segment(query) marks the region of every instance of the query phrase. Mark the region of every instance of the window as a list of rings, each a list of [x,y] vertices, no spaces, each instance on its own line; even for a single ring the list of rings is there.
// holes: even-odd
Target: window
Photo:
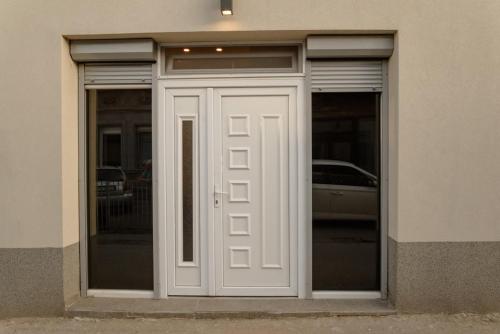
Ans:
[[[121,139],[122,141],[121,133],[121,129],[119,128],[102,127],[100,130],[100,141],[99,145],[100,157],[100,166],[122,166],[121,155]]]
[[[152,156],[152,136],[151,127],[145,126],[137,127],[135,140],[136,144],[136,162],[137,168],[143,168],[147,164],[151,162]]]
[[[88,289],[108,289],[153,290],[153,241],[152,228],[153,224],[152,195],[151,99],[151,89],[120,90],[114,89],[88,89],[87,94],[86,110],[87,122],[87,201]]]
[[[215,46],[211,47],[206,46],[204,47],[168,47],[163,49],[165,64],[164,72],[169,74],[182,73],[226,73],[249,72],[263,73],[268,72],[298,72],[298,46],[231,46],[219,47]]]
[[[379,189],[377,180],[379,175],[379,136],[380,94],[375,92],[312,93],[312,179],[312,234],[313,290],[338,290],[367,291],[380,289],[380,248]]]
[[[183,224],[182,222],[183,260],[185,262],[193,262],[193,181],[193,155],[194,151],[193,142],[193,120],[182,120],[182,134],[181,138],[182,142],[182,202],[183,206],[182,210]]]

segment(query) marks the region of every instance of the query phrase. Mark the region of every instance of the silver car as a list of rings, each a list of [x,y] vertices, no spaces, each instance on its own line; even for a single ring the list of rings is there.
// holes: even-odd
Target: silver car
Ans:
[[[377,177],[370,173],[349,162],[334,160],[313,160],[312,171],[312,194],[313,220],[376,220],[378,217],[378,200]]]

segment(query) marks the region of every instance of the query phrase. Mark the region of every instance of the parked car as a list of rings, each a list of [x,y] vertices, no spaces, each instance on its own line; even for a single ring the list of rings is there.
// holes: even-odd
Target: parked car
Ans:
[[[312,169],[312,194],[313,220],[376,220],[378,217],[378,199],[377,178],[376,176],[349,162],[334,160],[313,160]]]
[[[115,206],[124,204],[129,205],[132,200],[132,192],[128,190],[126,173],[119,167],[102,167],[97,169],[97,196],[99,204],[108,206],[113,205]]]

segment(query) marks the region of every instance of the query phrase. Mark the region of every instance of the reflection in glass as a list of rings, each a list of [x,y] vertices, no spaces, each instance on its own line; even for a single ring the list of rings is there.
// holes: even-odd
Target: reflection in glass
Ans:
[[[182,230],[183,232],[183,261],[188,262],[193,261],[193,121],[185,121],[182,122],[182,172],[183,222]]]
[[[128,289],[153,290],[152,206],[152,153],[151,138],[151,90],[88,90],[87,94],[88,182],[88,261],[89,267],[88,280],[90,289]]]
[[[195,70],[226,69],[252,69],[285,68],[292,68],[293,64],[293,60],[292,56],[281,56],[279,57],[239,57],[233,58],[229,57],[219,58],[198,58],[174,59],[172,65],[174,70]]]
[[[312,108],[313,163],[312,167],[313,239],[313,290],[380,290],[380,284],[379,181],[379,93],[313,93]]]

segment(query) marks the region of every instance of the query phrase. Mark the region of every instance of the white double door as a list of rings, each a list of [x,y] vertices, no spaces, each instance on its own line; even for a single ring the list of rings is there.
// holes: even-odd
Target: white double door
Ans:
[[[296,201],[295,170],[289,166],[296,165],[295,135],[297,100],[297,87],[271,87],[263,80],[267,87],[255,86],[229,88],[219,87],[225,82],[218,80],[209,88],[187,88],[181,82],[161,87],[160,108],[164,125],[162,138],[165,146],[165,181],[166,266],[167,294],[172,295],[280,296],[297,296],[297,244]],[[194,85],[188,79],[185,85]]]

